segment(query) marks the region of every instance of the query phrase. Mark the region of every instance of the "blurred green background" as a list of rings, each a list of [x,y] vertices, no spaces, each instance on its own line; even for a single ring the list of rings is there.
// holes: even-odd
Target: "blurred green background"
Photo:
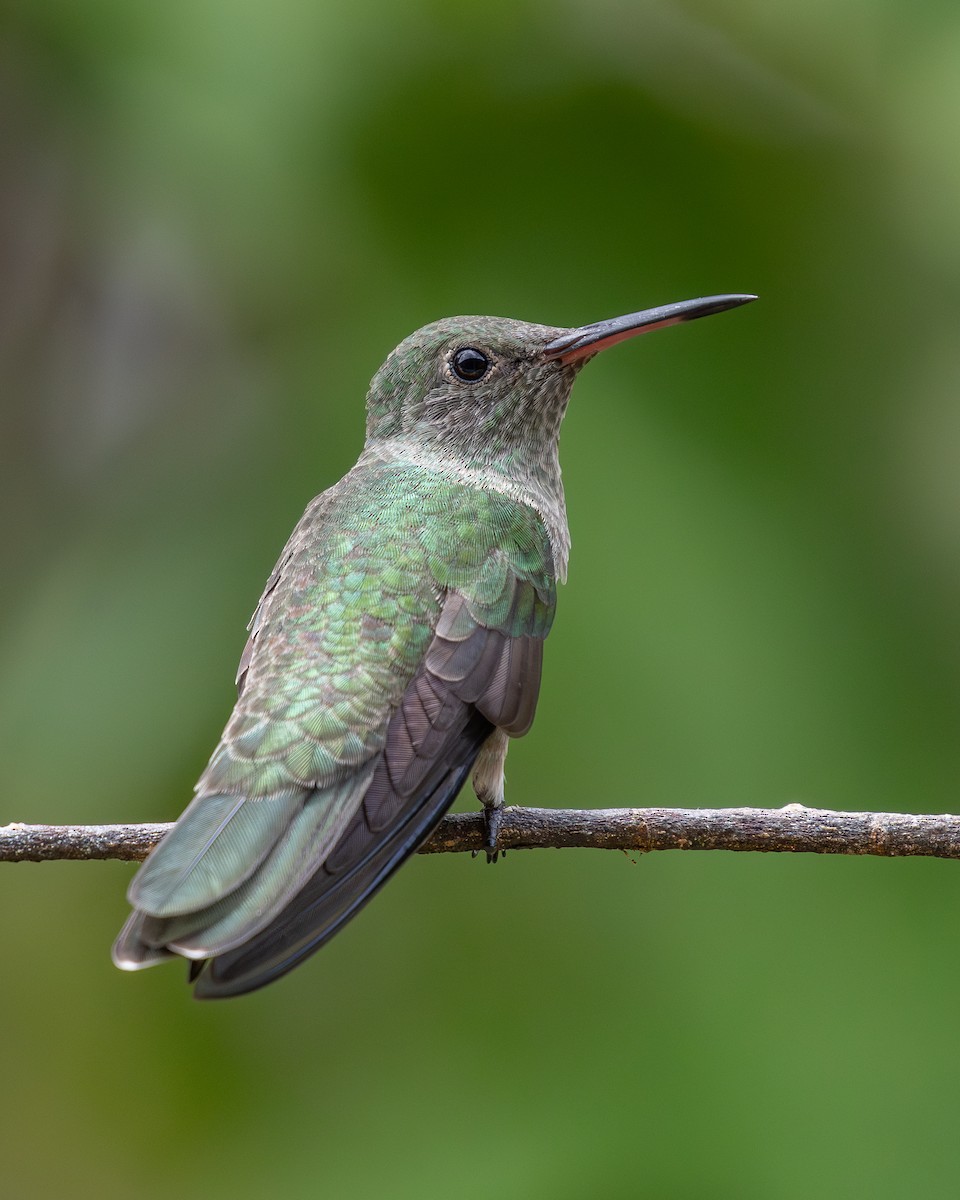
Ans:
[[[0,474],[4,495],[0,653],[1,820],[85,822],[170,819],[181,810],[229,711],[245,623],[287,534],[310,497],[340,477],[360,450],[366,382],[389,349],[412,329],[443,314],[484,312],[568,325],[711,292],[758,291],[751,308],[622,346],[591,364],[577,385],[562,444],[574,547],[533,732],[509,756],[508,801],[553,806],[786,804],[944,812],[958,807],[960,697],[960,11],[932,0],[774,4],[735,0],[296,3],[15,0],[0,19]],[[650,855],[517,853],[494,870],[455,856],[415,860],[344,935],[284,982],[238,1002],[196,1005],[175,967],[125,977],[108,961],[132,868],[118,863],[0,867],[0,1088],[4,1193],[12,1197],[665,1197],[956,1196],[959,1165],[958,876],[956,863],[709,854]]]

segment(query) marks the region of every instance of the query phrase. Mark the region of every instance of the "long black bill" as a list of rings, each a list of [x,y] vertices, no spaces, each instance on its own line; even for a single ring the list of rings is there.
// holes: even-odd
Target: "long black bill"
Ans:
[[[598,322],[568,331],[545,347],[543,353],[546,360],[558,360],[564,364],[572,363],[639,334],[726,311],[757,299],[753,294],[731,294],[696,299],[666,305]]]

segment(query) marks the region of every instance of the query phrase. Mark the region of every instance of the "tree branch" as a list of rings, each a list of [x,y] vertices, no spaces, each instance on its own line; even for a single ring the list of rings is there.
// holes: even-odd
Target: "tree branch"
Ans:
[[[661,808],[564,810],[506,807],[499,839],[501,849],[560,848],[581,847],[641,853],[666,849],[783,852],[960,858],[960,816],[828,811],[792,804],[780,809],[665,809]],[[165,824],[66,826],[14,824],[0,827],[0,861],[32,861],[106,859],[140,861],[171,827]],[[481,813],[449,814],[419,853],[476,852],[483,849],[483,829]]]

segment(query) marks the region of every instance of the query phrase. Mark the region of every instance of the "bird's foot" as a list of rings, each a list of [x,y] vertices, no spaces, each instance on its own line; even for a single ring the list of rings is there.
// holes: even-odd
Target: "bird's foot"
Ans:
[[[504,810],[502,804],[496,805],[485,805],[482,811],[484,834],[483,843],[483,850],[486,854],[488,863],[496,863],[501,856],[506,857],[506,850],[499,849],[499,837],[503,821]],[[473,851],[473,858],[477,857],[480,851]]]
[[[477,797],[483,806],[483,819],[484,833],[483,846],[488,862],[496,862],[502,852],[499,848],[498,841],[503,819],[504,777],[503,768],[509,742],[508,735],[502,730],[496,729],[484,743],[474,765],[473,784]]]

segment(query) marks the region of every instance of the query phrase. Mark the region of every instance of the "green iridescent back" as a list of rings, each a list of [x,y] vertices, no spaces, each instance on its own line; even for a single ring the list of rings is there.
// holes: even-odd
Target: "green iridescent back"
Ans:
[[[281,579],[265,597],[258,612],[255,643],[241,698],[199,787],[205,791],[229,790],[260,797],[289,784],[321,787],[334,783],[382,748],[388,714],[396,708],[433,636],[446,590],[462,593],[477,624],[511,635],[547,636],[557,600],[551,549],[538,513],[505,495],[455,483],[434,473],[402,466],[374,464],[357,468],[310,506],[283,553]],[[514,585],[521,584],[522,602],[514,602]]]

